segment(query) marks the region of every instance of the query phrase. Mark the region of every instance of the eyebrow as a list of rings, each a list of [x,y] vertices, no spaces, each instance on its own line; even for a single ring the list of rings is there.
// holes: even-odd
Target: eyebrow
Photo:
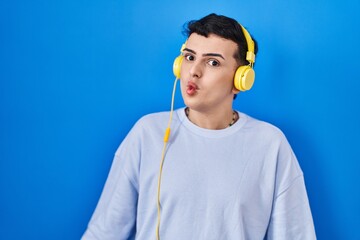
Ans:
[[[215,53],[206,53],[201,56],[210,56],[219,57],[225,60],[225,59],[221,54]],[[197,53],[195,51],[188,48],[184,48],[183,52],[184,51],[187,51],[192,53],[195,54]]]

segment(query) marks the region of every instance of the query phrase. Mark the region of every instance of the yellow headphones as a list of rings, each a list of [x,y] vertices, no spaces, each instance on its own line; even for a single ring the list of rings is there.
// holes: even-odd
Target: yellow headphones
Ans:
[[[183,58],[184,58],[182,54],[184,49],[185,49],[186,43],[186,41],[182,46],[180,51],[180,55],[174,60],[173,67],[173,72],[176,78],[179,79],[180,79],[181,64],[182,64]]]
[[[239,91],[245,91],[250,90],[254,83],[255,77],[255,72],[253,68],[253,65],[255,61],[255,54],[254,50],[255,46],[254,42],[251,37],[247,30],[240,24],[248,46],[248,50],[246,56],[246,60],[251,64],[241,66],[236,70],[234,78],[234,87]],[[181,66],[183,59],[182,53],[184,49],[186,44],[187,43],[183,44],[180,51],[181,53],[174,61],[173,66],[173,72],[176,78],[180,80],[180,74]]]

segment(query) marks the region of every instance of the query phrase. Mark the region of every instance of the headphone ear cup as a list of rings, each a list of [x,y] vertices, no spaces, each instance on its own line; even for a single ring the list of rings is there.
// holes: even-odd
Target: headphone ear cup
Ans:
[[[174,60],[173,67],[173,72],[176,78],[179,79],[180,79],[180,75],[181,65],[183,60],[183,56],[181,55],[179,56]]]
[[[237,70],[234,77],[234,86],[237,90],[242,91],[246,91],[251,89],[254,83],[255,76],[255,72],[251,66],[247,65],[243,66],[240,66]]]

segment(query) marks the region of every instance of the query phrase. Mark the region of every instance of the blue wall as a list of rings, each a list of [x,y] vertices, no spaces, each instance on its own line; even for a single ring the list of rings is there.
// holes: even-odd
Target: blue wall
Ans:
[[[327,1],[316,0],[295,1],[278,0],[266,1],[207,1],[201,0],[123,1],[108,0],[98,1],[41,1],[1,0],[0,8],[0,239],[79,239],[95,207],[107,175],[115,150],[135,121],[144,114],[169,109],[173,81],[172,64],[184,39],[181,33],[183,23],[191,19],[197,19],[211,12],[228,15],[240,21],[258,40],[260,49],[256,66],[256,83],[252,91],[240,95],[235,104],[236,108],[255,117],[275,124],[284,131],[294,149],[304,172],[318,239],[359,239],[360,193],[358,183],[360,152],[359,142],[360,126],[359,66],[360,18],[358,14],[360,2],[341,0]],[[176,99],[176,107],[183,106],[179,92]]]

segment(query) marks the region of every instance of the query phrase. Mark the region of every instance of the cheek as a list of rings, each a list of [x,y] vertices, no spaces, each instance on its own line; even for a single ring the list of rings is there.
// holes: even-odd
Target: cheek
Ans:
[[[231,74],[220,74],[217,76],[213,75],[214,77],[213,81],[215,86],[223,89],[227,89],[232,88],[234,84],[233,81],[233,75]]]
[[[229,87],[232,88],[234,87],[234,82],[235,70],[231,70],[233,71],[229,71],[229,73],[227,77],[227,81],[225,82],[227,82]]]
[[[182,90],[183,89],[185,85],[185,81],[184,80],[183,81],[181,77],[179,81],[180,85],[180,89]]]
[[[187,75],[188,71],[188,65],[185,61],[184,59],[181,65],[180,72],[180,74],[181,78],[185,77]]]
[[[180,71],[183,71],[184,67],[185,69],[187,64],[187,60],[183,55],[180,67]]]
[[[180,83],[180,89],[182,96],[186,90],[187,82],[186,84],[185,80],[181,80],[184,78],[181,77],[179,81]]]

